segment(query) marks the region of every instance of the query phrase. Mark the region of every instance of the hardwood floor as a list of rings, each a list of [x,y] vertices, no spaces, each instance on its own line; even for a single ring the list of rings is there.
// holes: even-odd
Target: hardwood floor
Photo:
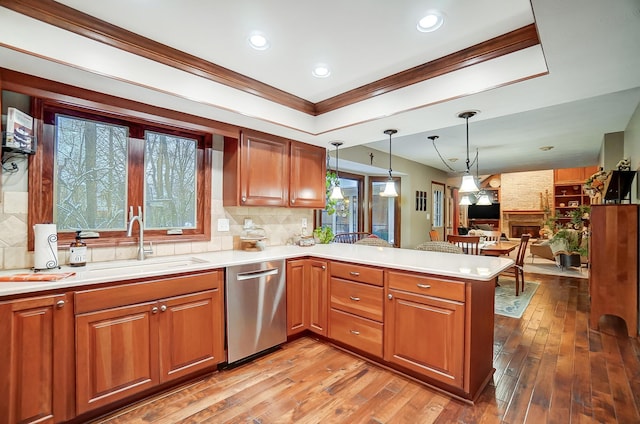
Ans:
[[[494,365],[496,369],[493,380],[473,407],[309,337],[290,342],[281,350],[234,369],[217,373],[173,391],[139,403],[95,422],[100,424],[133,423],[477,423],[640,423],[640,340],[626,337],[626,331],[618,319],[602,319],[600,332],[588,328],[589,303],[588,280],[544,275],[526,275],[527,279],[541,283],[523,317],[518,319],[496,315],[494,347]]]

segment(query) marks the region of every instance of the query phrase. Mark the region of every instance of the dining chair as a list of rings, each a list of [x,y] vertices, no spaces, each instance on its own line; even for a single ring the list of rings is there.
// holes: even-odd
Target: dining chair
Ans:
[[[519,296],[520,291],[524,292],[525,287],[524,270],[524,261],[526,248],[529,241],[531,235],[527,234],[523,234],[521,237],[519,246],[518,248],[514,265],[501,273],[506,274],[513,275],[515,278],[515,282],[516,296]]]
[[[480,249],[479,244],[480,240],[480,236],[469,236],[451,235],[447,235],[447,242],[451,243],[460,247],[461,247],[465,254],[480,255]]]
[[[335,235],[332,241],[335,243],[348,243],[352,244],[356,242],[361,239],[365,238],[371,235],[370,233],[366,232],[351,232],[349,233],[339,233]]]
[[[418,245],[415,249],[418,250],[431,251],[438,252],[451,253],[462,254],[464,253],[461,247],[445,241],[427,241],[429,242],[424,242]]]
[[[502,234],[501,231],[494,231],[482,230],[483,237],[484,237],[486,241],[492,241],[499,242]]]
[[[382,247],[394,247],[393,245],[385,240],[375,236],[368,236],[357,241],[353,244],[364,245]]]
[[[439,234],[437,230],[432,230],[429,232],[430,240],[433,241],[440,241],[440,239]]]

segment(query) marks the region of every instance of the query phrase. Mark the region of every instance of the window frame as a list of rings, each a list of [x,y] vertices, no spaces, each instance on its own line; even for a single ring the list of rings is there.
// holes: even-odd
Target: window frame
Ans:
[[[144,205],[144,131],[149,130],[198,140],[196,159],[197,165],[197,176],[196,191],[198,200],[196,214],[196,229],[183,229],[182,235],[167,235],[167,230],[145,230],[145,239],[154,242],[176,242],[209,241],[211,237],[211,187],[212,145],[213,133],[205,131],[183,128],[139,118],[133,115],[114,113],[99,107],[88,108],[57,100],[43,99],[33,99],[32,104],[32,113],[40,124],[36,130],[39,144],[37,153],[30,158],[29,169],[29,193],[36,193],[35,186],[40,189],[40,196],[29,195],[28,229],[37,223],[53,222],[53,211],[55,140],[55,114],[59,113],[69,116],[129,126],[128,165],[129,176],[127,192],[127,206]],[[128,237],[125,231],[100,231],[100,238],[91,240],[91,247],[123,246],[136,244],[136,237]],[[58,232],[58,247],[71,244],[75,237],[73,231]],[[33,250],[34,242],[33,231],[28,231],[28,250]]]
[[[340,178],[349,179],[357,181],[358,189],[358,209],[357,213],[358,227],[356,231],[363,232],[365,227],[364,218],[365,200],[364,191],[364,186],[365,176],[363,175],[340,171],[338,177]],[[314,212],[314,228],[320,227],[322,222],[322,214],[325,209],[316,209]],[[329,189],[326,195],[329,195],[330,191]],[[336,172],[332,170],[327,172]]]
[[[394,240],[394,247],[401,247],[401,201],[400,203],[401,195],[401,177],[391,177],[396,186],[396,189],[399,195],[395,198],[394,205],[394,216],[395,220],[394,225],[394,232],[397,236]],[[386,183],[389,179],[389,177],[384,177],[370,176],[368,183],[369,200],[368,203],[368,232],[374,234],[372,229],[373,225],[372,218],[373,220],[373,198],[374,194],[373,185],[375,183]]]

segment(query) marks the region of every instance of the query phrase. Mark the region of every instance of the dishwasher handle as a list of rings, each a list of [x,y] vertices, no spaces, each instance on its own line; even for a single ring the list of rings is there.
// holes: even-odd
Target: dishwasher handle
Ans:
[[[237,276],[237,281],[241,281],[274,275],[276,275],[280,272],[278,268],[273,268],[275,269],[266,270],[248,271],[250,272],[239,273]]]

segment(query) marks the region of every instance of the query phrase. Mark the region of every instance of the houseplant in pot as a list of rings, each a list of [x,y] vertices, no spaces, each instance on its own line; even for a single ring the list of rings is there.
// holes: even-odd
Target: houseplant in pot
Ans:
[[[588,257],[588,238],[587,234],[572,228],[562,228],[556,232],[550,240],[550,246],[554,256],[559,256],[560,266],[570,266],[579,267],[581,264],[581,257]]]

